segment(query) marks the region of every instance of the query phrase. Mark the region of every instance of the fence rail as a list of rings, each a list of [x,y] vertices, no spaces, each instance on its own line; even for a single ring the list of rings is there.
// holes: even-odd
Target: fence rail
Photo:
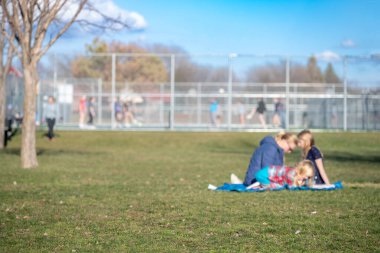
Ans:
[[[313,67],[323,73],[329,64],[335,67],[336,82],[325,82],[307,81],[310,64],[307,57],[277,57],[225,55],[187,55],[153,54],[146,55],[132,54],[103,54],[87,56],[71,56],[69,63],[62,61],[68,57],[54,55],[45,59],[37,94],[37,122],[43,123],[47,97],[51,95],[56,97],[58,112],[57,127],[72,129],[84,128],[89,129],[172,129],[198,129],[247,130],[308,128],[317,129],[360,130],[380,130],[380,93],[379,64],[372,58],[364,58],[368,65],[363,65],[363,58],[358,62],[349,57],[333,63],[319,62]],[[22,114],[23,87],[22,80],[9,76],[7,88],[7,103],[12,110]],[[79,109],[80,100],[85,98],[87,107],[89,98],[93,98],[96,115],[92,126],[83,121],[83,112],[86,119],[88,113]],[[74,71],[75,59],[80,59],[86,62],[87,72]],[[261,100],[266,110],[262,113],[257,108]],[[151,70],[141,71],[142,66],[151,66]]]

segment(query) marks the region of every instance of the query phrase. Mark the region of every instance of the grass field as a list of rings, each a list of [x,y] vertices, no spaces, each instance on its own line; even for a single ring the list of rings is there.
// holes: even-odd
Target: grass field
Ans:
[[[243,177],[252,152],[265,133],[205,133],[93,132],[59,132],[59,137],[52,142],[42,138],[42,133],[38,133],[38,149],[39,169],[25,170],[19,168],[19,136],[11,142],[8,148],[0,153],[0,252],[343,252],[380,252],[380,133],[324,133],[316,134],[317,145],[324,152],[326,169],[331,181],[343,181],[345,189],[328,192],[296,192],[232,193],[207,191],[207,184],[220,185],[228,180],[231,172]],[[298,150],[293,154],[286,157],[287,164],[293,165],[301,156]]]

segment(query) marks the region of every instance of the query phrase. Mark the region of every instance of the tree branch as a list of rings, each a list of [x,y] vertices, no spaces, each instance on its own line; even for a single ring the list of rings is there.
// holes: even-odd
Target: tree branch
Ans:
[[[83,26],[89,26],[94,27],[98,29],[105,30],[119,30],[123,28],[131,28],[131,26],[125,22],[121,20],[121,17],[119,16],[115,18],[106,15],[96,8],[90,3],[88,3],[85,7],[84,9],[89,11],[95,13],[100,16],[103,20],[102,24],[100,24],[92,23],[86,20],[80,19],[82,20],[77,20],[76,22]],[[116,28],[115,25],[119,25],[120,27],[121,28]]]
[[[24,31],[23,32],[23,39],[22,39],[29,50],[31,47],[31,26],[29,22],[29,13],[28,11],[27,0],[18,0],[18,7],[22,18]],[[29,61],[30,59],[30,55],[28,55]]]
[[[12,15],[9,11],[8,8],[8,4],[9,2],[5,0],[1,0],[1,4],[3,12],[3,16],[4,14],[6,18],[7,19],[10,26],[10,30],[12,30],[12,32],[13,36],[11,36],[7,33],[5,32],[4,34],[7,38],[11,45],[15,48],[17,47],[13,44],[14,38],[23,49],[25,46],[22,40],[20,40],[19,34],[23,34],[22,32],[20,23],[17,15],[18,11],[16,7],[18,5],[17,4],[16,0],[12,0]],[[21,60],[21,54],[20,56],[19,54],[20,58]]]
[[[88,0],[84,0],[82,1],[81,1],[74,15],[65,25],[49,42],[45,47],[40,49],[39,55],[40,57],[47,52],[48,49],[63,35],[74,22],[86,4]],[[40,44],[42,48],[42,40],[40,43]]]
[[[39,16],[38,22],[37,25],[37,30],[34,36],[33,55],[36,55],[38,58],[38,52],[42,46],[42,44],[46,34],[46,32],[52,21],[56,16],[58,12],[63,5],[61,5],[66,3],[66,1],[65,1],[61,4],[60,0],[55,1],[55,2],[51,9],[49,9],[48,0],[45,0],[45,5],[43,11],[44,14]]]
[[[13,44],[9,40],[7,36],[7,22],[6,16],[3,9],[1,15],[1,22],[0,27],[1,31],[0,44],[0,59],[1,63],[0,66],[2,74],[3,79],[2,81],[4,86],[4,84],[11,65],[14,54],[16,50],[16,49]],[[14,35],[12,31],[11,33],[11,37],[14,37]],[[6,56],[5,59],[5,63],[3,62],[4,60],[4,56]],[[7,41],[8,43],[8,47],[6,47]],[[6,48],[6,52],[5,54],[5,50]]]

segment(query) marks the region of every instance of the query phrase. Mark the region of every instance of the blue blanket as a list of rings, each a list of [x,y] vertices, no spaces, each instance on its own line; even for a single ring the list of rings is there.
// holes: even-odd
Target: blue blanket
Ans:
[[[334,183],[331,187],[321,188],[316,188],[304,186],[300,187],[292,187],[286,186],[278,188],[273,188],[265,189],[261,188],[253,189],[248,189],[242,184],[231,184],[225,183],[224,185],[220,186],[215,189],[217,191],[227,191],[248,192],[254,192],[275,191],[287,190],[294,191],[307,190],[316,191],[328,191],[340,189],[343,189],[343,184],[339,181]]]

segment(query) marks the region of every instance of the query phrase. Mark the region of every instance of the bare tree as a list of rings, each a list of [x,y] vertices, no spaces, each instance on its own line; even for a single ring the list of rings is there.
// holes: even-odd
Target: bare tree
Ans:
[[[4,149],[4,138],[7,138],[4,134],[5,129],[4,128],[5,117],[6,105],[6,83],[7,75],[9,71],[14,53],[15,51],[11,44],[7,40],[6,32],[9,28],[2,8],[0,8],[1,21],[0,26],[0,32],[1,30],[0,37],[0,75],[0,149]],[[11,34],[9,37],[11,38],[15,36]]]
[[[108,17],[95,8],[91,1],[87,0],[1,0],[1,4],[3,11],[11,30],[14,34],[19,45],[19,57],[22,63],[24,78],[24,115],[22,127],[21,154],[21,168],[32,168],[38,166],[36,151],[35,124],[36,98],[36,88],[39,81],[39,77],[37,71],[37,65],[41,58],[48,50],[76,21],[81,25],[85,25],[103,29],[111,28],[116,25],[118,29],[128,27],[127,23],[117,18],[119,17],[112,18]],[[102,21],[97,23],[90,23],[84,20],[77,20],[78,16],[83,11],[94,13],[102,18]]]

